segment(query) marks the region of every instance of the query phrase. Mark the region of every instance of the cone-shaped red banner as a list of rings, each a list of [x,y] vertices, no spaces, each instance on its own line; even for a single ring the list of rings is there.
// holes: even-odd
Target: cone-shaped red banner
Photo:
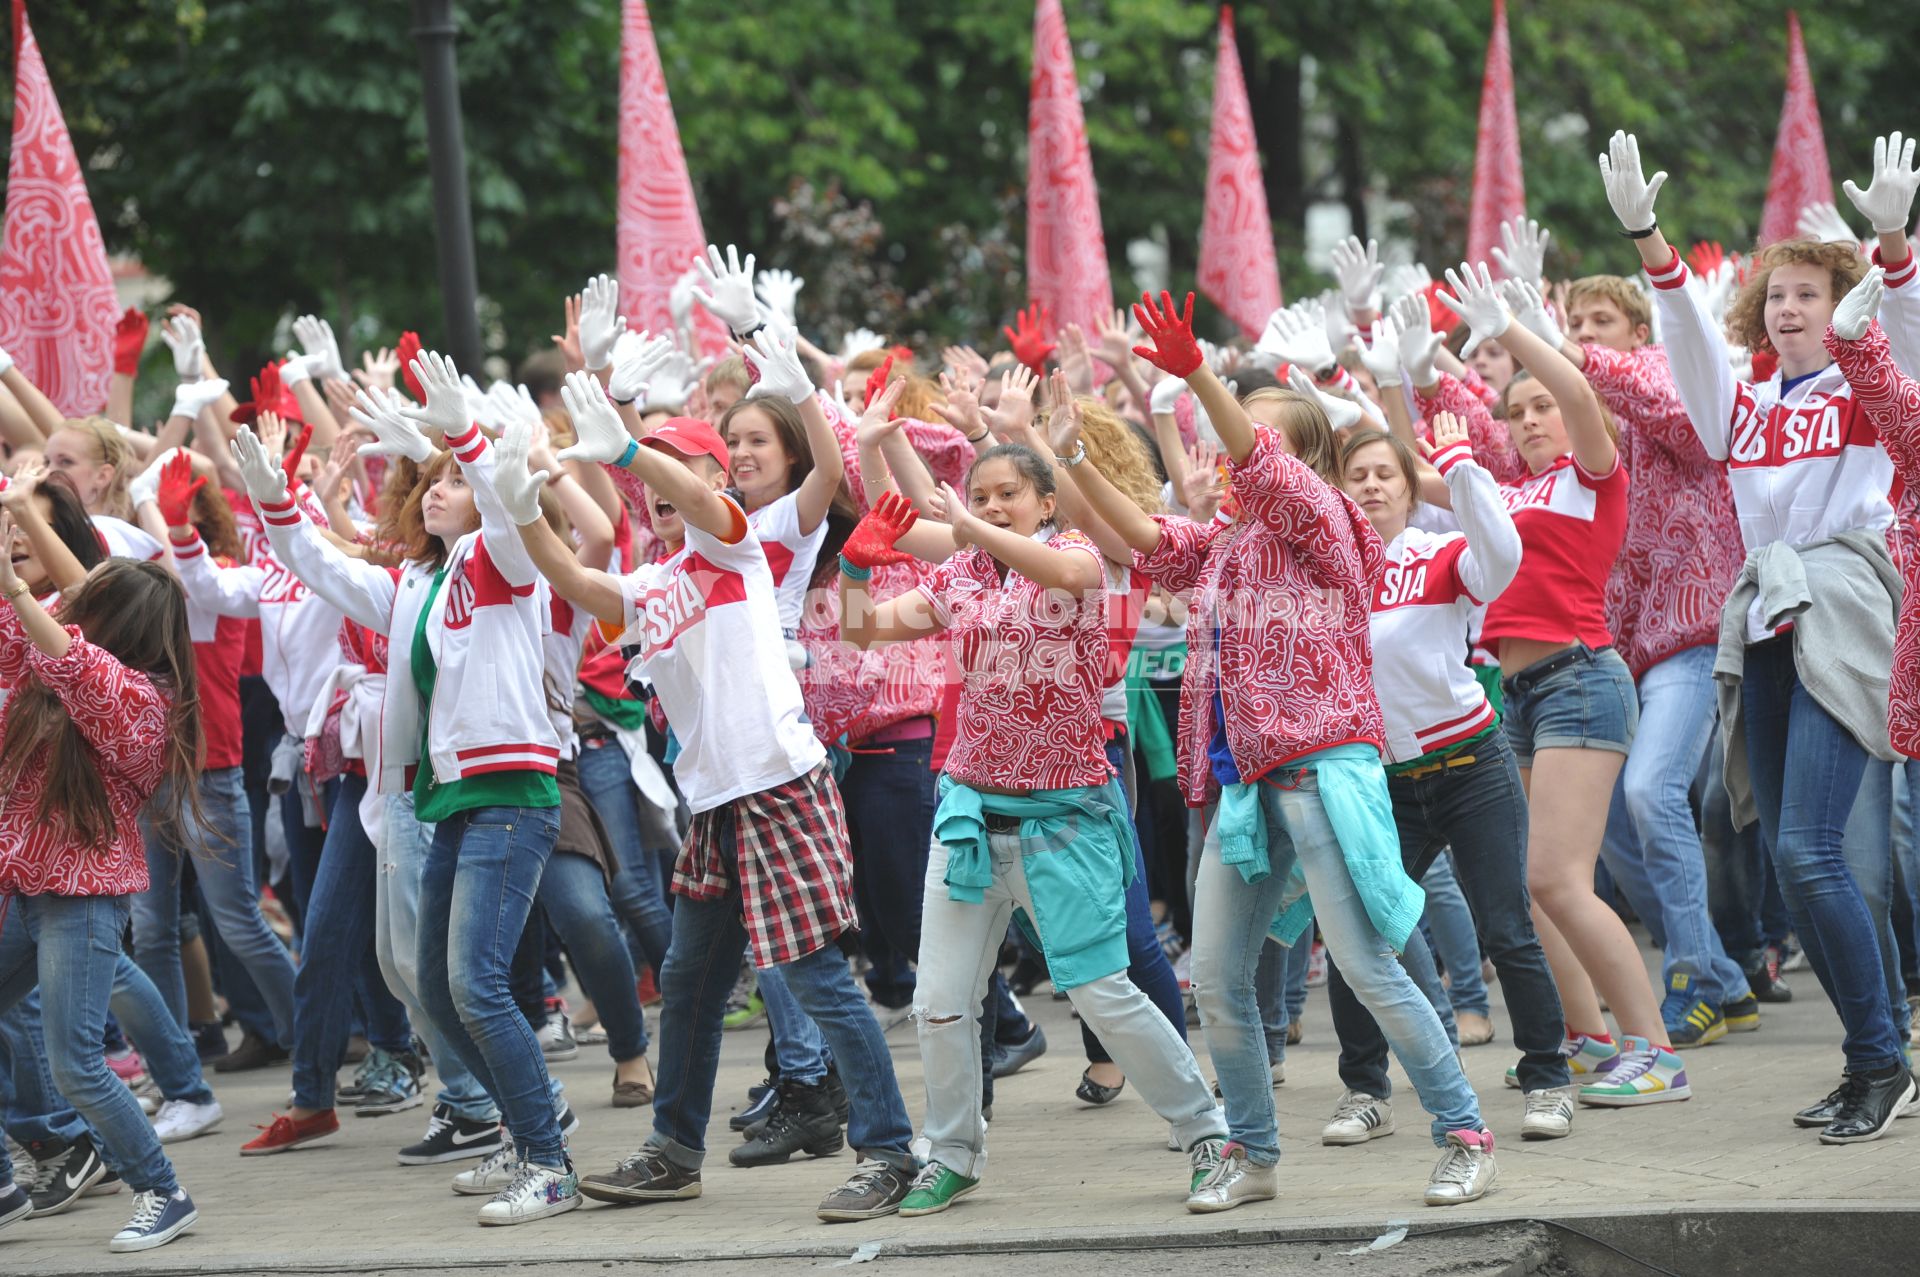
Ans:
[[[0,343],[24,373],[65,415],[83,416],[104,410],[112,367],[114,329],[119,310],[104,245],[72,143],[21,0],[13,0],[16,87],[3,236],[0,240]]]
[[[1484,69],[1467,240],[1467,260],[1497,266],[1492,257],[1492,247],[1500,243],[1499,228],[1502,221],[1525,214],[1525,200],[1508,33],[1504,0],[1494,0],[1493,23]]]
[[[1250,338],[1258,338],[1273,311],[1281,305],[1281,289],[1271,225],[1242,66],[1237,51],[1231,6],[1224,7],[1220,18],[1208,170],[1199,249],[1198,287]]]
[[[621,309],[633,325],[657,334],[672,333],[669,300],[672,287],[707,245],[645,0],[624,0],[620,83],[617,248]],[[717,320],[696,304],[694,314],[702,346],[709,350],[723,349],[725,336]]]
[[[1801,211],[1811,203],[1833,201],[1833,187],[1816,97],[1809,71],[1798,13],[1788,12],[1788,55],[1786,91],[1774,152],[1759,237],[1761,245],[1797,237]]]
[[[1030,99],[1027,263],[1029,299],[1046,306],[1049,332],[1056,324],[1073,321],[1092,332],[1095,319],[1112,311],[1112,299],[1097,194],[1066,24],[1059,0],[1037,0]]]

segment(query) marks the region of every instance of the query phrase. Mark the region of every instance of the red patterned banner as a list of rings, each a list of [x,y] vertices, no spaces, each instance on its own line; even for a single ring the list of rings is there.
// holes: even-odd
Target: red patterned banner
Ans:
[[[1774,152],[1759,237],[1761,245],[1798,237],[1800,212],[1811,203],[1833,201],[1833,186],[1816,97],[1808,66],[1800,22],[1796,12],[1788,12],[1788,66],[1786,91]]]
[[[670,290],[707,246],[645,0],[624,0],[620,82],[617,232],[617,272],[621,290],[621,310],[633,325],[659,335],[673,332],[669,303]],[[694,314],[701,345],[709,351],[723,350],[726,334],[705,308],[695,305]]]
[[[1029,299],[1045,306],[1049,335],[1057,324],[1074,321],[1091,333],[1097,318],[1110,315],[1113,307],[1097,194],[1066,24],[1059,0],[1037,0],[1030,99],[1027,264]]]
[[[114,327],[119,311],[103,241],[67,129],[21,0],[13,0],[16,88],[3,237],[0,241],[0,344],[61,412],[74,417],[104,410],[112,368]]]
[[[1499,242],[1500,223],[1525,213],[1525,200],[1505,5],[1504,0],[1494,0],[1493,23],[1484,69],[1467,240],[1467,261],[1488,263],[1499,274],[1491,250]]]
[[[1251,338],[1257,339],[1282,298],[1271,225],[1242,66],[1237,51],[1231,6],[1223,8],[1220,21],[1209,158],[1199,250],[1198,288]]]

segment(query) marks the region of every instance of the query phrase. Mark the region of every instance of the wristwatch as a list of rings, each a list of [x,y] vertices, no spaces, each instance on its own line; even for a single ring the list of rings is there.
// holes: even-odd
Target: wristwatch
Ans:
[[[1086,461],[1087,457],[1084,442],[1077,442],[1075,452],[1069,457],[1059,457],[1056,453],[1055,461],[1062,466],[1069,469],[1076,467]]]

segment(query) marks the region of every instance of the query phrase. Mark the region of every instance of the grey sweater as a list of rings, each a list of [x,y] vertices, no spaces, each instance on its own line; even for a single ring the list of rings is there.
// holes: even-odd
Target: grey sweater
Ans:
[[[1723,607],[1715,670],[1725,759],[1725,779],[1735,825],[1743,829],[1757,818],[1742,720],[1742,682],[1749,610],[1757,598],[1762,618],[1770,628],[1792,622],[1791,640],[1799,678],[1811,697],[1877,760],[1899,760],[1889,738],[1888,703],[1895,625],[1902,595],[1902,582],[1881,531],[1858,529],[1799,547],[1776,542],[1750,553]]]

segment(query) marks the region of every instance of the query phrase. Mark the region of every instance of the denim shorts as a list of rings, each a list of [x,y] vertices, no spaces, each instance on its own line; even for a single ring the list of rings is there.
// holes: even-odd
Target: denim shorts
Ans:
[[[1637,726],[1638,710],[1636,687],[1624,660],[1610,647],[1595,651],[1581,645],[1503,678],[1505,730],[1520,767],[1530,767],[1538,749],[1581,748],[1627,753]],[[1544,675],[1534,673],[1540,664],[1564,662]]]

